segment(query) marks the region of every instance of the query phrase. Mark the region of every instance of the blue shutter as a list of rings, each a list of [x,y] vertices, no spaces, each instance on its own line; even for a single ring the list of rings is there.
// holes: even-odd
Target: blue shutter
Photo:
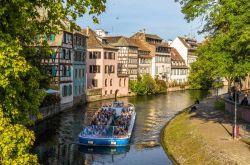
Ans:
[[[51,34],[51,40],[53,44],[55,40],[55,35],[53,34]]]
[[[55,77],[56,75],[56,67],[54,66],[52,66],[52,77]]]
[[[56,54],[55,50],[53,48],[52,50],[52,61],[55,62]]]

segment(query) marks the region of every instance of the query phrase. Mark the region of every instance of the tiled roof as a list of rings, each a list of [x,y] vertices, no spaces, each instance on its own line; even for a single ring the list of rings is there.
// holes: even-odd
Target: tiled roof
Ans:
[[[158,40],[164,40],[157,35],[153,34],[147,34],[143,32],[138,32],[136,33],[132,36],[133,38],[137,37],[141,38],[142,36],[144,39],[148,38]]]
[[[87,48],[93,49],[96,48],[101,48],[114,49],[118,49],[116,48],[115,47],[111,45],[106,42],[101,37],[97,36],[95,32],[92,29],[88,28],[84,28],[86,29],[82,29],[82,33],[83,33],[88,36],[87,43]]]
[[[107,41],[109,43],[114,43],[118,42],[119,39],[123,37],[124,36],[107,36],[109,37],[104,37]]]
[[[79,34],[84,36],[87,37],[87,35],[86,34],[82,32],[77,30],[73,30],[73,34]]]
[[[171,48],[171,59],[174,61],[179,61],[184,62],[184,60],[179,53],[175,48]]]
[[[198,44],[197,40],[189,38],[182,37],[178,37],[180,40],[185,46],[186,47],[190,49],[196,49],[199,44]]]
[[[158,36],[159,35],[151,34],[145,34],[146,38],[156,39],[159,40],[164,40]]]
[[[132,39],[131,37],[131,39],[134,43],[135,44],[137,45],[138,49],[138,50],[150,52],[150,49],[143,43],[144,42],[138,39]]]
[[[106,37],[106,38],[108,42],[109,43],[113,42],[112,44],[113,46],[122,47],[139,47],[134,43],[133,39],[121,36],[116,36],[118,37]]]

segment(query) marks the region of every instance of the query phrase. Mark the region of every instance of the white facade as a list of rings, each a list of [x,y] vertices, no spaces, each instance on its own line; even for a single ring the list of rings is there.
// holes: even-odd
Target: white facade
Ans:
[[[178,37],[171,43],[171,47],[174,47],[179,53],[185,61],[185,62],[189,69],[190,68],[190,64],[191,64],[196,61],[197,56],[193,54],[196,49],[198,44],[196,40],[185,38]]]
[[[166,54],[162,55],[164,54],[158,55],[157,53],[156,56],[152,58],[152,77],[154,77],[158,76],[160,80],[161,79],[165,79],[166,80],[170,78],[171,70],[171,62],[170,55]]]
[[[178,83],[183,83],[187,82],[187,69],[186,69],[175,68],[171,69],[171,78],[170,76],[171,81],[176,81]]]
[[[179,53],[184,60],[186,65],[187,63],[188,65],[188,49],[183,43],[178,36],[171,44],[171,47],[174,47]]]

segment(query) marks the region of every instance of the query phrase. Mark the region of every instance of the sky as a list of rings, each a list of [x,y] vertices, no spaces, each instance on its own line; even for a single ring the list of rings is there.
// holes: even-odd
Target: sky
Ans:
[[[106,11],[98,17],[100,22],[99,24],[94,24],[92,21],[91,16],[87,15],[77,20],[77,23],[83,28],[88,26],[94,30],[99,29],[103,29],[106,31],[108,31],[110,36],[119,35],[127,36],[129,37],[140,30],[145,29],[146,33],[159,35],[162,38],[166,40],[172,40],[178,36],[183,36],[185,35],[193,38],[194,37],[200,41],[203,39],[203,36],[197,34],[197,32],[201,26],[201,22],[196,20],[196,21],[189,23],[184,19],[184,16],[181,12],[180,4],[173,1],[175,0],[107,0]]]

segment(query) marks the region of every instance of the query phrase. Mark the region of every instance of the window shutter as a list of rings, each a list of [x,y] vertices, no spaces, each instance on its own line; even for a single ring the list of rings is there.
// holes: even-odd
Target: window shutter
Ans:
[[[53,34],[51,34],[51,40],[53,44],[55,40],[55,35]]]
[[[56,75],[56,67],[54,66],[52,66],[52,77],[55,77]]]
[[[52,61],[55,62],[56,54],[55,50],[53,48],[52,50]]]

